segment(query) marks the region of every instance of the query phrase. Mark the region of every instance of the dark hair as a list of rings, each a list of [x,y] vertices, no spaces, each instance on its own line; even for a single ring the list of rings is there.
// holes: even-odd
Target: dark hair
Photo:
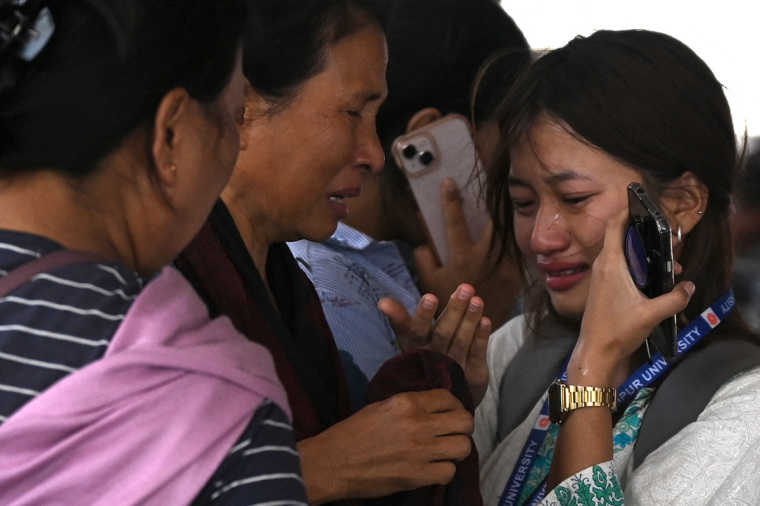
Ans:
[[[469,117],[471,113],[469,103],[471,89],[479,68],[491,55],[507,48],[528,49],[527,41],[518,27],[502,8],[491,0],[373,0],[387,21],[386,35],[389,54],[387,72],[388,96],[378,112],[377,129],[382,144],[388,148],[395,137],[404,133],[409,118],[421,108],[436,107],[447,113],[459,113]]]
[[[249,18],[244,34],[243,49],[243,73],[256,91],[274,106],[285,105],[297,94],[302,84],[310,78],[320,73],[326,67],[329,48],[336,42],[368,25],[383,27],[383,21],[368,0],[248,0]]]
[[[388,96],[381,106],[376,120],[378,136],[386,154],[386,164],[380,174],[385,212],[394,215],[398,202],[410,199],[407,179],[395,163],[390,149],[395,138],[405,133],[409,119],[418,111],[427,107],[436,107],[445,114],[458,113],[470,118],[475,113],[481,116],[486,100],[479,99],[477,111],[471,110],[470,100],[473,83],[480,67],[488,58],[500,51],[511,48],[528,49],[527,41],[515,23],[499,5],[491,0],[373,0],[387,22],[386,35],[389,57],[386,73]],[[489,87],[482,96],[492,91]]]
[[[61,170],[75,177],[83,177],[93,171],[98,161],[108,154],[139,126],[151,121],[161,99],[171,89],[182,86],[196,100],[207,103],[216,99],[230,80],[245,17],[244,0],[58,0],[45,1],[55,25],[53,35],[40,53],[30,62],[23,61],[10,52],[0,60],[6,86],[0,90],[0,176],[7,176],[42,167]]]
[[[507,182],[510,165],[509,151],[543,113],[554,119],[580,140],[594,146],[641,173],[650,192],[658,199],[667,186],[687,171],[694,173],[709,189],[708,204],[700,221],[684,240],[680,261],[684,268],[680,278],[695,281],[697,290],[684,314],[689,321],[694,318],[730,287],[733,256],[729,220],[731,191],[740,161],[730,110],[721,85],[706,64],[687,46],[668,35],[644,30],[599,31],[588,37],[577,37],[562,48],[550,51],[528,66],[504,98],[498,114],[501,137],[494,159],[487,170],[488,190],[487,200],[496,228],[502,235],[501,252],[522,258],[512,235],[512,211]],[[539,315],[547,302],[545,293],[531,304],[530,310]],[[731,318],[741,326],[741,318],[735,311]]]

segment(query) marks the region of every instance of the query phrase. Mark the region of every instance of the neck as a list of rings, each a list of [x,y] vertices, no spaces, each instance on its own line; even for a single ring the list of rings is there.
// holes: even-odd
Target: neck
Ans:
[[[123,224],[116,223],[119,217],[98,206],[98,202],[87,198],[88,190],[78,187],[88,185],[83,182],[74,182],[56,171],[40,170],[0,181],[0,227],[40,235],[55,241],[69,249],[79,249],[93,252],[105,258],[116,260],[131,266],[128,241],[118,232],[124,228]]]
[[[222,195],[222,199],[229,212],[232,217],[249,254],[253,261],[255,266],[271,295],[270,286],[266,274],[266,270],[267,258],[270,244],[258,228],[253,225],[254,221],[249,218],[244,207],[237,204],[235,199],[231,197],[229,192],[225,190]]]

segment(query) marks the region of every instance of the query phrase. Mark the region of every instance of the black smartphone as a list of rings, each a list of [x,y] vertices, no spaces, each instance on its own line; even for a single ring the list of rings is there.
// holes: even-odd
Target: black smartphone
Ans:
[[[639,183],[631,183],[628,187],[628,197],[630,220],[625,239],[625,254],[631,275],[638,288],[648,297],[653,298],[671,291],[674,285],[674,266],[671,228],[665,216]],[[677,324],[675,315],[660,323],[648,340],[647,347],[651,358],[651,344],[669,361],[677,356]]]

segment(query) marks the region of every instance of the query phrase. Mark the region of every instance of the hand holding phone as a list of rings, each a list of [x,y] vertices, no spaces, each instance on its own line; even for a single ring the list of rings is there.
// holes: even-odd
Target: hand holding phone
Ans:
[[[628,197],[630,221],[625,240],[625,254],[630,272],[636,286],[650,299],[670,292],[674,285],[674,265],[671,228],[665,216],[654,203],[641,184],[632,182],[628,187]],[[677,356],[677,334],[676,315],[662,321],[650,338],[651,342],[667,361],[671,361]],[[646,348],[649,350],[649,341]]]
[[[473,240],[479,239],[488,226],[490,219],[483,200],[481,179],[481,163],[473,140],[469,122],[462,115],[450,114],[398,138],[393,143],[392,152],[399,167],[404,171],[416,200],[425,225],[428,238],[439,264],[445,264],[448,258],[448,245],[444,221],[441,183],[445,177],[452,178],[458,187],[469,232]]]

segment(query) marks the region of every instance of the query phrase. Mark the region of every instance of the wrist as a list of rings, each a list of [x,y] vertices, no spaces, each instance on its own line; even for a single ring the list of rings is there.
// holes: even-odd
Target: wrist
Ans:
[[[317,505],[348,497],[340,487],[344,485],[343,481],[338,478],[339,470],[334,468],[331,462],[322,456],[331,454],[329,450],[321,447],[318,435],[297,442],[297,448],[300,455],[303,477],[308,500],[311,505]]]
[[[581,408],[600,407],[615,411],[617,407],[616,388],[608,388],[584,386],[570,385],[563,381],[557,380],[550,386],[548,395],[549,403],[549,417],[552,422],[560,425],[571,411]]]
[[[621,360],[617,359],[613,353],[585,346],[580,339],[572,354],[567,367],[567,378],[568,384],[581,386],[598,387],[618,387],[617,379],[621,368]]]

